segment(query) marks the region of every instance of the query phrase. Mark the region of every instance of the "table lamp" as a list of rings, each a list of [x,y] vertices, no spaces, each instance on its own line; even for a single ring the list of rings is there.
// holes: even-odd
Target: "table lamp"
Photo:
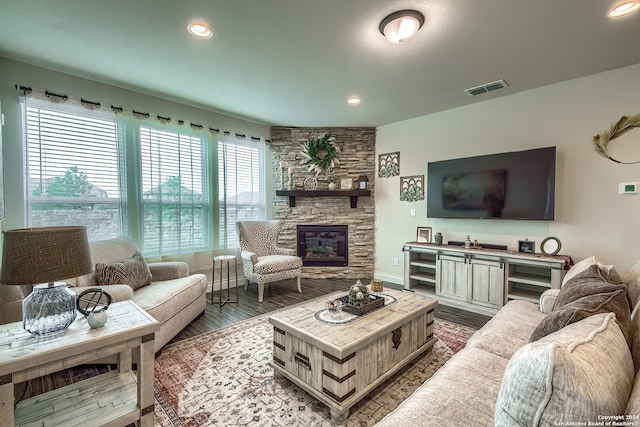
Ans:
[[[22,302],[23,327],[34,336],[49,336],[63,331],[76,319],[76,295],[68,289],[65,282],[55,282],[55,280],[68,279],[87,274],[94,270],[85,226],[63,226],[19,229],[5,231],[3,238],[2,271],[0,277],[0,282],[9,285],[34,285],[33,290]]]

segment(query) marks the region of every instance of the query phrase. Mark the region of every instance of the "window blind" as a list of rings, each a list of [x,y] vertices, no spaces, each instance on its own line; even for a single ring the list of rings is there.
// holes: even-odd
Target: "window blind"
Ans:
[[[141,164],[142,178],[143,232],[143,247],[146,254],[158,254],[192,252],[206,250],[209,246],[208,232],[210,220],[206,206],[209,200],[206,184],[208,180],[203,162],[205,149],[204,142],[200,137],[145,127],[140,127]]]
[[[121,203],[118,169],[118,127],[115,120],[98,117],[89,111],[76,114],[66,111],[32,105],[26,107],[26,172],[27,210],[31,226],[83,225],[87,227],[89,239],[98,239],[114,237],[122,234]]]
[[[219,231],[220,241],[224,243],[224,247],[239,247],[236,225],[237,221],[250,220],[264,220],[266,216],[266,196],[264,178],[264,145],[260,143],[248,142],[228,137],[223,141],[219,143],[218,156],[218,170],[220,218]]]

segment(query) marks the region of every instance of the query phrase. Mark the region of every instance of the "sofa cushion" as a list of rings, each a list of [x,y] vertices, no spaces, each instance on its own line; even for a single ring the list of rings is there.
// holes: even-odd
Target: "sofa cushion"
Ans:
[[[124,261],[107,264],[103,263],[96,263],[95,269],[96,279],[100,286],[119,284],[125,284],[130,286],[135,290],[151,283],[152,276],[148,266],[140,252],[136,252],[128,259]]]
[[[553,311],[542,320],[530,337],[531,342],[537,340],[570,324],[596,314],[614,312],[630,348],[633,340],[631,329],[631,309],[628,298],[626,286],[619,279],[612,276],[605,277],[598,265],[592,265],[570,279],[560,291],[556,299]],[[611,283],[606,280],[619,280],[618,283]]]
[[[261,275],[288,270],[298,269],[302,267],[302,259],[296,256],[278,255],[268,255],[264,256],[259,256],[258,261],[254,266],[254,272]]]
[[[479,426],[493,426],[495,404],[503,374],[508,360],[477,348],[465,347],[454,356],[397,408],[378,423],[376,427],[419,426],[457,427],[470,425]]]
[[[510,426],[568,425],[567,422],[598,422],[601,415],[623,414],[631,391],[634,377],[631,356],[623,334],[615,319],[615,313],[594,315],[570,325],[535,342],[526,345],[516,352],[507,365],[496,403],[495,425]]]
[[[206,293],[208,280],[204,274],[193,274],[188,277],[157,282],[153,282],[151,286],[146,286],[137,290],[131,299],[149,314],[161,323],[163,323],[174,316],[191,303],[202,295]]]
[[[521,300],[512,300],[507,303],[497,314],[469,339],[466,345],[468,347],[475,347],[508,359],[523,345],[527,344],[532,333],[540,322],[545,317],[544,313],[540,312],[537,305]]]

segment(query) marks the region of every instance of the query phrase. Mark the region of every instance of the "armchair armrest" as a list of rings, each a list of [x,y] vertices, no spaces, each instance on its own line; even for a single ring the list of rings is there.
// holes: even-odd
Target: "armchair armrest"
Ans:
[[[245,261],[250,262],[253,266],[253,264],[257,263],[258,258],[257,254],[252,252],[246,251],[242,251],[241,253],[241,257],[243,261]]]
[[[541,312],[547,314],[551,312],[557,298],[560,289],[549,289],[544,291],[540,297],[539,303]]]
[[[152,281],[156,282],[186,277],[189,276],[189,267],[186,262],[178,261],[173,262],[159,262],[147,263],[152,275]]]

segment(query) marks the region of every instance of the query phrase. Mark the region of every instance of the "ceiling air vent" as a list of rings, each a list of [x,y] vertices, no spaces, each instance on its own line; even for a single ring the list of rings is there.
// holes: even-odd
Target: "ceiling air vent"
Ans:
[[[504,80],[500,80],[488,83],[467,89],[464,90],[468,95],[473,96],[480,95],[480,94],[496,90],[501,89],[508,86]]]

